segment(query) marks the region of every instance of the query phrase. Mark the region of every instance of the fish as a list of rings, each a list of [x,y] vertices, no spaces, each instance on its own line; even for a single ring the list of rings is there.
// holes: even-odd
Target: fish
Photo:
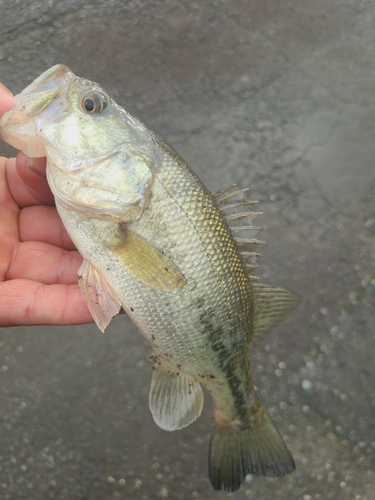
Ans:
[[[54,196],[58,212],[67,231],[83,258],[77,277],[79,286],[98,327],[103,332],[113,317],[123,309],[152,347],[152,376],[149,397],[150,410],[157,425],[167,431],[182,429],[197,419],[202,412],[204,397],[202,386],[213,399],[214,415],[208,453],[208,472],[214,490],[236,491],[248,473],[268,477],[282,476],[295,470],[295,463],[291,454],[255,391],[248,350],[300,303],[300,297],[292,292],[258,282],[255,271],[261,241],[256,237],[261,228],[252,223],[260,213],[253,210],[256,202],[247,199],[247,189],[238,189],[234,184],[212,194],[181,156],[164,139],[118,102],[101,85],[76,76],[67,66],[59,64],[46,71],[15,97],[15,105],[0,120],[0,138],[32,157],[47,156],[47,179]]]

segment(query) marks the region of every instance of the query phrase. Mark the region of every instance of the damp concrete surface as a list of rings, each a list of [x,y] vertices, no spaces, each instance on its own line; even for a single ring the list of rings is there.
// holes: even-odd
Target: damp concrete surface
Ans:
[[[256,0],[170,1],[1,0],[0,80],[16,94],[52,64],[65,63],[77,74],[101,83],[138,116],[164,136],[182,155],[212,191],[233,183],[249,189],[249,198],[258,200],[263,215],[256,222],[266,228],[261,234],[266,243],[257,273],[263,282],[293,290],[301,295],[304,303],[251,352],[254,379],[260,395],[296,460],[296,473],[274,480],[248,476],[237,493],[214,492],[208,480],[207,459],[212,407],[207,394],[202,416],[185,430],[167,433],[153,423],[147,404],[152,366],[147,362],[151,349],[126,316],[115,318],[104,335],[94,326],[0,328],[0,497],[5,500],[77,499],[98,500],[123,499],[202,499],[375,500],[375,91],[375,4],[368,0]],[[1,155],[12,155],[13,151],[2,144]]]

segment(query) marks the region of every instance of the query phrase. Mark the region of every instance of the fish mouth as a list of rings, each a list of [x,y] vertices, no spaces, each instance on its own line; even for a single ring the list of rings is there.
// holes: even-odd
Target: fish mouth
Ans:
[[[48,110],[49,116],[49,120],[63,111],[63,103],[57,98],[65,94],[75,76],[66,65],[58,64],[46,71],[35,80],[19,94],[15,96],[15,104],[13,108],[3,115],[0,121],[0,137],[14,147],[22,151],[29,156],[33,157],[40,156],[45,156],[45,150],[39,132],[42,132],[42,112],[51,106],[51,114]]]
[[[27,87],[16,98],[16,104],[20,111],[29,118],[33,118],[39,114],[51,104],[54,99],[65,90],[64,87],[67,87],[75,76],[74,75],[67,66],[60,64],[54,66],[42,74]]]
[[[54,87],[58,87],[67,82],[67,77],[69,81],[75,76],[67,66],[63,64],[57,64],[50,68],[44,72],[38,77],[28,86],[22,91],[22,94],[29,94],[34,92],[38,92],[50,89]]]

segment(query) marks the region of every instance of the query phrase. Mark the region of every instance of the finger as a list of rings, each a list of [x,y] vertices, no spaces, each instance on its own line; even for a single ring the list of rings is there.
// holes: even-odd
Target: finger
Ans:
[[[55,207],[37,205],[25,208],[20,211],[19,222],[19,233],[20,241],[24,242],[29,241],[36,241],[48,243],[62,248],[66,250],[74,250],[75,246],[65,229]]]
[[[19,152],[16,159],[16,167],[19,177],[28,189],[31,195],[42,204],[54,205],[54,198],[46,179],[46,158],[31,158],[21,152]]]
[[[7,181],[9,189],[15,201],[20,207],[24,207],[43,204],[54,205],[53,196],[49,189],[46,179],[35,172],[31,171],[27,165],[17,165],[20,161],[13,158],[8,161],[6,170],[7,174]],[[34,181],[39,187],[39,192],[34,191],[23,179],[21,176],[25,176],[25,170],[30,170],[27,174],[30,177],[34,177]],[[31,182],[29,178],[26,182]]]
[[[0,283],[0,327],[22,325],[26,326],[35,325],[69,325],[89,323],[94,322],[77,284],[67,285],[47,285],[37,282],[21,279]]]
[[[0,116],[1,116],[7,111],[11,109],[14,105],[14,99],[12,94],[4,85],[0,83]]]
[[[23,279],[32,280],[47,284],[70,284],[77,283],[77,273],[82,262],[82,258],[77,251],[67,251],[61,248],[45,243],[30,241],[20,244],[9,267],[4,280]]]
[[[17,168],[21,176],[25,182],[37,192],[39,187],[40,182],[39,178],[35,177],[34,173],[35,173],[44,178],[46,178],[46,157],[36,158],[31,158],[26,155],[20,151],[17,156]]]
[[[18,224],[19,208],[12,197],[9,191],[7,182],[6,169],[8,160],[4,158],[0,158],[0,277],[3,277],[6,273],[17,245],[18,237]]]

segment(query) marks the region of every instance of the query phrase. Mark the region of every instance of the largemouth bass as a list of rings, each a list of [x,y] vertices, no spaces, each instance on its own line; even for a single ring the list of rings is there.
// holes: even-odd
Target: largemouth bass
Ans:
[[[55,199],[57,208],[65,227],[84,260],[78,274],[79,285],[96,323],[102,332],[122,307],[152,346],[153,371],[149,399],[150,408],[155,422],[162,428],[169,431],[183,428],[195,420],[203,409],[203,385],[214,401],[214,421],[209,450],[209,476],[214,489],[237,490],[248,473],[274,477],[292,472],[295,467],[292,456],[255,392],[250,366],[249,347],[253,339],[265,334],[299,303],[299,297],[285,290],[258,284],[253,275],[259,242],[255,237],[259,229],[251,221],[260,213],[252,211],[253,202],[246,200],[245,189],[226,188],[216,193],[210,193],[187,164],[166,141],[113,99],[110,94],[96,83],[77,77],[65,65],[57,65],[45,72],[15,98],[15,107],[2,117],[0,127],[1,138],[31,157],[47,156],[47,178]]]

